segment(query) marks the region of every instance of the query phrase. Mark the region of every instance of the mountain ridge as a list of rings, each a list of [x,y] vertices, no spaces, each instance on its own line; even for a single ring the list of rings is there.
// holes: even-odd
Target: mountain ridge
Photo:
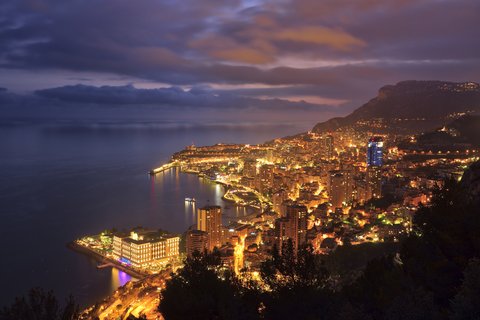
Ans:
[[[449,120],[457,118],[463,114],[472,113],[480,113],[480,85],[472,82],[457,83],[441,81],[426,81],[408,80],[400,82],[395,85],[387,85],[380,88],[377,96],[361,106],[345,117],[337,117],[315,125],[312,131],[316,133],[322,133],[332,131],[344,127],[355,127],[362,129],[374,128],[378,132],[392,133],[396,132],[409,134],[432,129],[444,124]]]

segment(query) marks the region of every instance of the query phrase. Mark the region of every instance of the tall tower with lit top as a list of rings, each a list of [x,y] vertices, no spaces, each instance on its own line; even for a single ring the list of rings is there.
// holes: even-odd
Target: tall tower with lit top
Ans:
[[[367,159],[366,182],[367,190],[366,199],[375,198],[380,198],[381,196],[382,169],[383,151],[383,139],[380,137],[372,137],[369,141],[367,147]]]

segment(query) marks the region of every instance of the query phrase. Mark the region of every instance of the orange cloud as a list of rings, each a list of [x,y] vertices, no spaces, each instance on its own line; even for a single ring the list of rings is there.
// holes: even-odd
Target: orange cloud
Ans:
[[[266,39],[275,40],[286,40],[298,42],[303,42],[324,45],[343,51],[348,51],[354,46],[365,46],[366,44],[364,41],[356,38],[339,28],[333,29],[321,26],[306,26],[308,27],[288,28],[281,30],[269,30],[251,29],[245,32],[244,35]]]

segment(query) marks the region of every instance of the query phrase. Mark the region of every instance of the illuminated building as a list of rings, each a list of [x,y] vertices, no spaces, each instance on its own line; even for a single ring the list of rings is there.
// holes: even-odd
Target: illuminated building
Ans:
[[[116,233],[113,238],[114,253],[113,253],[116,258],[135,267],[144,267],[153,263],[158,263],[165,264],[171,261],[171,259],[179,256],[179,246],[180,238],[175,236],[163,236],[162,238],[158,232],[149,232],[141,233],[131,232],[130,234],[126,233]]]
[[[222,244],[221,240],[222,238],[222,210],[220,206],[212,206],[208,205],[204,207],[197,210],[197,230],[205,231],[207,234],[207,250],[211,252],[215,247],[220,248]]]
[[[367,166],[366,177],[366,198],[367,200],[373,198],[379,198],[381,197],[382,167],[380,166],[369,166],[368,168]]]
[[[352,170],[333,170],[329,172],[329,180],[327,184],[330,196],[330,201],[333,208],[337,208],[349,203],[353,200]]]
[[[256,161],[254,160],[245,160],[244,162],[243,175],[247,177],[255,177],[256,175]]]
[[[259,175],[260,183],[260,190],[262,191],[273,186],[274,170],[274,165],[263,165],[260,169]]]
[[[285,217],[283,217],[275,220],[274,233],[275,243],[279,251],[281,252],[282,247],[283,243],[287,241],[290,237],[291,235],[289,219]]]
[[[325,139],[325,156],[326,160],[330,160],[333,158],[334,144],[334,139],[333,135],[327,135]]]
[[[306,242],[307,222],[306,224],[308,210],[306,206],[294,205],[287,207],[287,217],[290,221],[291,225],[291,230],[292,234],[291,235],[293,242],[295,251],[301,245]]]
[[[383,141],[381,137],[372,137],[368,143],[367,150],[367,167],[370,166],[382,166],[383,152]]]
[[[381,137],[374,137],[369,140],[367,147],[367,159],[366,182],[367,191],[366,194],[366,199],[375,198],[380,198],[381,196],[382,169],[383,151],[383,141]]]
[[[272,195],[273,205],[273,210],[278,213],[281,213],[281,208],[282,202],[288,199],[288,192],[282,189],[280,189]]]
[[[286,217],[280,218],[275,220],[275,229],[274,233],[275,237],[275,243],[281,252],[282,245],[289,239],[291,239],[293,243],[293,247],[296,252],[299,246],[306,242],[307,228],[307,210],[306,206],[290,205],[287,209]]]
[[[207,234],[205,231],[197,230],[189,230],[187,233],[187,254],[190,258],[195,250],[201,252],[199,253],[203,253],[207,246]]]

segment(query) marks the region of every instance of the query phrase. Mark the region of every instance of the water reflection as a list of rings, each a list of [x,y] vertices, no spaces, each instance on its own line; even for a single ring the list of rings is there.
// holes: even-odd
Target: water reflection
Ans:
[[[112,272],[111,278],[111,288],[112,292],[116,291],[118,288],[124,285],[129,281],[138,281],[138,279],[129,275],[122,271],[115,268],[111,268]]]

